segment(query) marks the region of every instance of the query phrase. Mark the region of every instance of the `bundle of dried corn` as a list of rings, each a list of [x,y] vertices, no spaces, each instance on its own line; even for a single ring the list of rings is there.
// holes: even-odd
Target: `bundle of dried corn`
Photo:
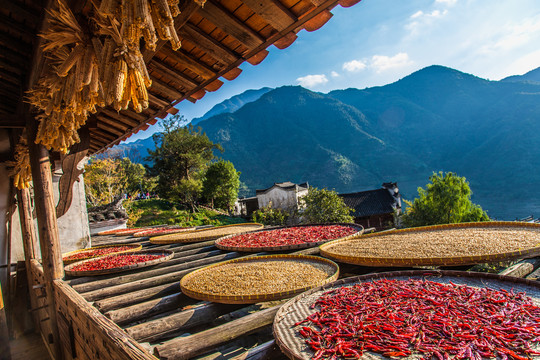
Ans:
[[[14,167],[10,170],[9,174],[13,179],[15,187],[19,189],[23,189],[29,187],[32,180],[31,167],[30,168],[29,152],[25,136],[21,136],[19,141],[15,147],[15,161],[6,163],[10,167]]]
[[[171,47],[175,50],[180,49],[181,44],[176,31],[173,18],[180,14],[180,10],[178,6],[180,0],[103,0],[97,10],[100,15],[121,19],[122,36],[128,46],[137,48],[141,37],[143,37],[148,48],[155,51],[158,38],[171,42]],[[198,0],[197,3],[202,7],[206,0]]]
[[[95,17],[95,21],[99,28],[98,33],[106,36],[102,52],[102,56],[100,62],[100,81],[103,87],[106,105],[111,105],[118,111],[122,109],[127,109],[131,100],[134,111],[139,112],[148,107],[148,96],[147,87],[151,86],[151,81],[144,60],[140,51],[138,43],[131,43],[122,36],[122,29],[119,23],[114,17],[108,16],[103,16],[98,12]]]
[[[91,35],[84,32],[71,11],[62,1],[57,0],[58,8],[50,11],[50,24],[47,30],[41,35],[44,39],[43,50],[49,55],[51,71],[40,79],[36,87],[29,92],[29,101],[42,112],[38,117],[40,121],[36,143],[40,143],[50,149],[66,153],[72,144],[79,142],[77,131],[86,121],[89,112],[96,113],[96,105],[103,105],[103,93],[100,87],[97,58],[96,54],[100,51],[98,39],[92,39]]]

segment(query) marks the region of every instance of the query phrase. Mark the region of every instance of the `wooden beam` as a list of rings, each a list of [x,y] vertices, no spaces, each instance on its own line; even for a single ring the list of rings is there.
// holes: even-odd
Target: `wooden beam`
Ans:
[[[0,115],[0,128],[24,128],[26,125],[26,123],[22,117],[16,115],[12,115],[2,114],[4,115]]]
[[[112,111],[108,109],[102,109],[99,115],[101,115],[102,114],[106,115],[110,118],[116,120],[117,120],[132,127],[136,126],[140,124],[140,122],[128,116],[124,116],[124,115],[115,111]]]
[[[243,317],[229,322],[225,324],[184,337],[180,337],[167,341],[154,347],[154,355],[161,358],[172,359],[189,359],[213,349],[220,345],[239,337],[244,336],[262,329],[267,326],[271,325],[277,312],[282,305],[278,305]]]
[[[278,1],[277,2],[270,0],[243,0],[243,3],[247,5],[253,11],[260,16],[278,31],[282,31],[292,24],[297,21],[296,16],[292,13]]]
[[[21,37],[24,41],[28,43],[32,43],[35,37],[34,31],[35,30],[20,23],[16,21],[10,17],[0,13],[0,29],[2,29],[6,32],[13,31],[17,33],[17,35]]]
[[[223,30],[223,31],[236,39],[246,46],[250,50],[264,43],[265,39],[241,21],[219,4],[210,0],[205,3],[205,6],[198,12],[217,27]]]
[[[169,57],[173,60],[181,64],[181,65],[194,72],[206,80],[211,78],[217,75],[215,71],[199,61],[193,58],[187,53],[181,50],[174,51],[168,47],[163,49],[162,53]]]
[[[168,77],[173,81],[180,83],[180,85],[189,90],[199,85],[200,84],[186,76],[179,71],[174,71],[169,67],[157,61],[157,59],[154,59],[148,64],[149,70],[154,71],[166,77]],[[151,92],[152,87],[148,88]]]
[[[97,124],[98,129],[101,129],[115,135],[120,136],[124,135],[126,130],[120,130],[116,127],[110,125],[102,121],[98,121]]]
[[[195,26],[189,23],[188,23],[180,30],[178,35],[191,41],[198,47],[202,49],[216,60],[226,64],[233,62],[239,59],[240,55],[231,50],[220,42],[218,41]]]
[[[29,188],[25,188],[17,191],[18,208],[23,246],[23,249],[25,257],[25,264],[27,275],[27,279],[31,308],[37,308],[37,301],[35,292],[32,287],[34,283],[31,262],[32,259],[38,259],[38,252],[37,237],[32,214],[31,199]],[[32,313],[32,317],[34,321],[36,332],[39,328],[39,321],[36,314]]]
[[[154,90],[171,101],[177,100],[183,97],[183,94],[179,92],[171,86],[156,79],[152,79],[152,90]]]

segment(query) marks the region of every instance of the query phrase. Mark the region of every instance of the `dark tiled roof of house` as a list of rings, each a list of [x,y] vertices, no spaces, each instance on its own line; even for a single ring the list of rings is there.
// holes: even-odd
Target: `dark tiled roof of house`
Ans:
[[[360,217],[384,214],[392,213],[394,210],[396,205],[396,201],[386,188],[346,194],[339,194],[343,199],[346,205],[354,210],[354,211],[351,215],[355,217]]]
[[[294,183],[287,181],[288,182],[277,183],[266,189],[256,190],[256,194],[263,194],[267,192],[276,187],[278,187],[285,190],[293,189],[297,188],[297,190],[304,190],[309,188],[309,186],[307,182],[298,185]]]
[[[103,221],[119,219],[127,219],[128,217],[126,211],[122,206],[122,198],[118,198],[112,202],[108,204],[94,207],[87,209],[89,223],[93,223]]]

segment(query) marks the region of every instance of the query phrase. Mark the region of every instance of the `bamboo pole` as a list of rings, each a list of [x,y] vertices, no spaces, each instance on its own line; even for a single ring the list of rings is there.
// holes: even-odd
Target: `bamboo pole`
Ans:
[[[33,285],[34,284],[33,275],[31,264],[31,260],[38,258],[38,251],[36,234],[32,214],[30,190],[26,188],[17,191],[18,206],[22,237],[24,254],[25,256],[25,263],[30,300],[31,305],[33,309],[37,307],[37,301]],[[32,317],[34,320],[35,330],[39,331],[39,322],[37,314],[33,313]]]
[[[164,317],[125,328],[126,332],[138,341],[155,342],[163,337],[176,332],[182,331],[211,322],[221,315],[241,308],[244,305],[229,305],[214,303],[208,303]]]
[[[500,272],[499,274],[502,275],[517,277],[521,278],[525,277],[533,272],[536,268],[540,266],[540,257],[538,258],[526,259],[519,262]]]
[[[8,224],[7,233],[7,262],[6,260],[7,265],[6,278],[7,278],[6,285],[6,306],[8,313],[7,319],[8,323],[9,335],[13,335],[13,326],[12,321],[13,307],[12,300],[13,296],[12,291],[12,281],[11,277],[12,263],[11,255],[12,249],[12,237],[13,213],[16,206],[14,199],[14,189],[13,182],[9,181],[9,193],[7,217]]]
[[[158,297],[161,297],[174,294],[179,292],[180,288],[177,281],[173,282],[132,292],[127,294],[123,294],[96,301],[93,305],[103,313],[116,309],[128,306]]]
[[[277,312],[282,305],[278,305],[243,317],[213,328],[189,336],[172,339],[154,347],[154,355],[161,358],[170,360],[175,359],[188,359],[212,350],[218,346],[241,336],[247,335],[262,329],[272,323]]]
[[[60,340],[56,315],[56,307],[53,289],[53,281],[64,277],[64,272],[59,238],[53,189],[52,175],[48,150],[43,145],[34,143],[37,131],[37,122],[31,115],[27,107],[27,121],[28,127],[27,132],[31,166],[34,189],[35,205],[38,223],[38,229],[43,269],[44,273],[47,296],[55,357],[61,360],[62,356],[62,349],[60,345]]]
[[[160,298],[152,300],[119,309],[110,311],[105,313],[105,316],[120,325],[128,323],[163,312],[180,308],[184,304],[191,299],[181,292]]]

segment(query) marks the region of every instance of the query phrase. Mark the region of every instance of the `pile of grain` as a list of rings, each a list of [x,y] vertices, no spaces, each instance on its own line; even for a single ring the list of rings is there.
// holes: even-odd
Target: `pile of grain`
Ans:
[[[524,250],[540,246],[540,230],[515,227],[488,228],[461,228],[429,231],[407,232],[361,238],[326,245],[326,252],[342,256],[384,258],[434,258],[455,257],[476,256],[505,253]]]
[[[310,261],[294,260],[258,260],[260,261],[238,262],[228,263],[221,266],[212,267],[182,282],[182,286],[193,291],[214,295],[229,296],[236,296],[258,294],[269,294],[290,291],[301,288],[317,285],[335,273],[336,269],[329,264]]]

